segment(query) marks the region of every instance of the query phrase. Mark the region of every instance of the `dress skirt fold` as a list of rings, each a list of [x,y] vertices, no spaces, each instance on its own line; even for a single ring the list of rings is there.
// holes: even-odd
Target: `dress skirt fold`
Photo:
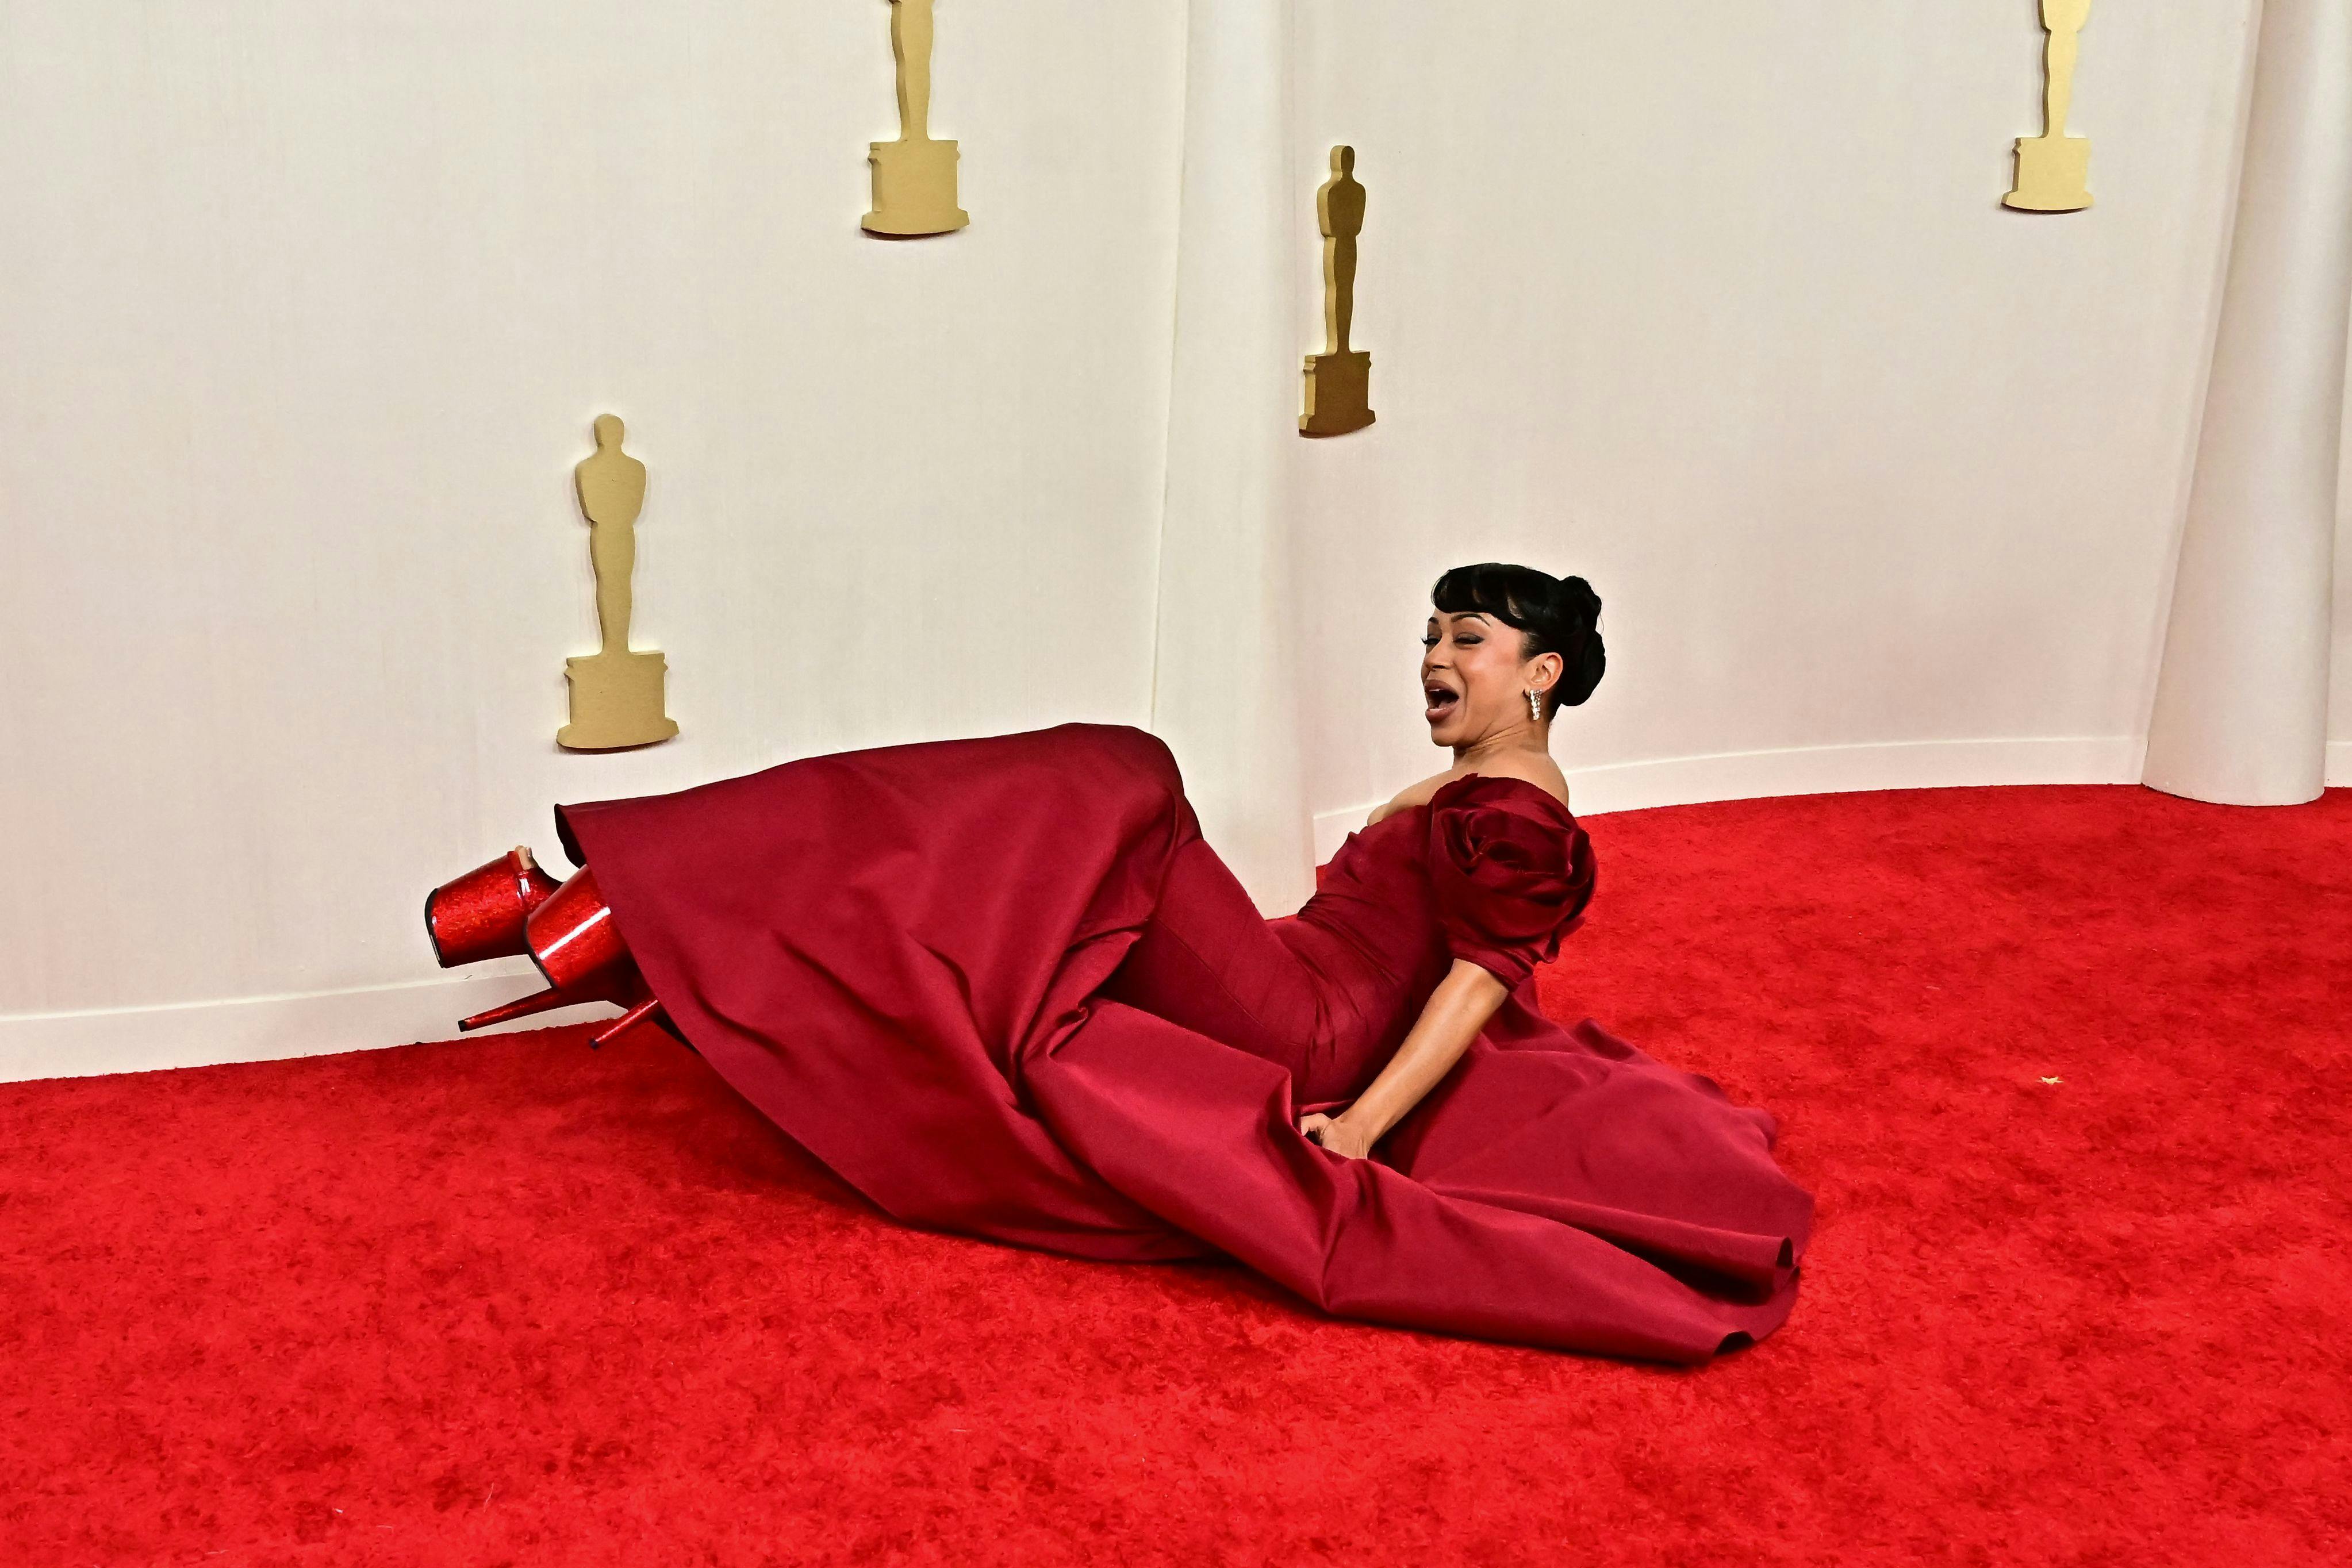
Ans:
[[[1393,819],[1352,838],[1299,916],[1263,922],[1208,853],[1165,746],[1132,728],[1067,725],[1046,732],[819,757],[672,795],[560,808],[558,822],[573,860],[593,866],[621,934],[673,1020],[709,1064],[793,1140],[897,1219],[1092,1259],[1139,1261],[1226,1254],[1330,1313],[1383,1323],[1641,1358],[1692,1363],[1772,1331],[1791,1307],[1812,1205],[1771,1160],[1772,1121],[1586,1024],[1566,1030],[1538,1014],[1524,983],[1452,1074],[1365,1162],[1328,1154],[1295,1130],[1301,1105],[1351,1096],[1376,1072],[1452,958],[1424,859],[1437,825]]]

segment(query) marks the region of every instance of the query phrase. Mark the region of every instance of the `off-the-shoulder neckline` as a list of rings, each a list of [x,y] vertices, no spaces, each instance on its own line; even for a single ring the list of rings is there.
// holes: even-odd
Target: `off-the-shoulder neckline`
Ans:
[[[1493,775],[1473,772],[1451,780],[1433,793],[1430,801],[1424,802],[1424,806],[1433,805],[1437,798],[1449,790],[1474,780],[1494,783],[1517,784],[1532,792],[1560,812],[1573,819],[1574,814],[1570,805],[1541,786],[1530,780],[1509,775]]]

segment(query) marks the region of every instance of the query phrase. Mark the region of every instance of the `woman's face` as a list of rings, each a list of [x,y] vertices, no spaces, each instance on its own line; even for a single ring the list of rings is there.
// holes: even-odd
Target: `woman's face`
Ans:
[[[1431,617],[1424,634],[1421,677],[1433,744],[1456,747],[1471,745],[1511,727],[1535,727],[1525,694],[1529,688],[1547,689],[1558,676],[1557,654],[1523,658],[1524,638],[1518,630],[1477,612],[1437,612]]]

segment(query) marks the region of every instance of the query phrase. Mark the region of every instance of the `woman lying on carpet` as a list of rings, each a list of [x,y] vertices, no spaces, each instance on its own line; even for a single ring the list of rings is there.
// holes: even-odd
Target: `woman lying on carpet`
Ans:
[[[669,1025],[757,1108],[866,1197],[899,1219],[1098,1259],[1144,1261],[1228,1253],[1334,1314],[1551,1346],[1691,1363],[1771,1332],[1790,1311],[1812,1203],[1772,1162],[1773,1120],[1585,1023],[1565,1030],[1538,1013],[1532,973],[1576,925],[1593,890],[1593,858],[1547,747],[1558,709],[1585,701],[1605,668],[1597,597],[1582,580],[1493,563],[1451,570],[1436,583],[1420,671],[1429,731],[1454,765],[1396,796],[1338,852],[1297,915],[1265,921],[1201,835],[1168,749],[1143,731],[1091,726],[814,758],[667,796],[559,808],[562,841],[583,870],[560,887],[520,850],[436,892],[426,915],[444,964],[530,951],[553,988],[468,1025],[602,997]]]

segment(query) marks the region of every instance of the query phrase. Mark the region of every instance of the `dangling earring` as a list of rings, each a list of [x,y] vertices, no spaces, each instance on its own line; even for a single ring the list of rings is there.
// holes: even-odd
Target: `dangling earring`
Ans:
[[[1526,693],[1530,711],[1531,722],[1539,724],[1543,717],[1540,695],[1537,689],[1530,688]]]

